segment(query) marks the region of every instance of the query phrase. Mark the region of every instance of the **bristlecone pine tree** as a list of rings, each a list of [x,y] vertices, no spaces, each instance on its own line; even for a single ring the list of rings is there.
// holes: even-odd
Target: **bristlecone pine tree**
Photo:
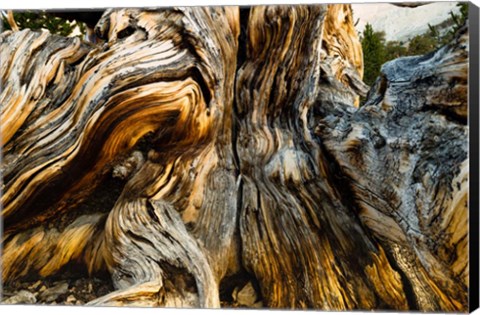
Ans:
[[[305,6],[195,7],[156,10],[126,9],[106,10],[96,26],[96,34],[105,41],[98,46],[36,30],[5,31],[0,37],[0,96],[3,155],[2,213],[4,222],[2,273],[4,283],[54,276],[67,271],[79,277],[109,273],[116,290],[89,303],[96,305],[123,305],[219,308],[221,291],[228,287],[229,279],[244,277],[251,278],[265,307],[333,310],[376,309],[466,311],[468,304],[468,148],[467,101],[468,29],[462,28],[451,43],[428,55],[398,59],[384,65],[362,108],[357,109],[359,95],[365,96],[368,87],[361,80],[363,73],[362,49],[354,28],[350,5]]]

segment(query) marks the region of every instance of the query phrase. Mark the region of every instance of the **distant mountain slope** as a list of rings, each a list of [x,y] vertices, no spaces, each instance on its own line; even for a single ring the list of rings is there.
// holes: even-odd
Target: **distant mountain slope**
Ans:
[[[360,19],[356,27],[357,31],[362,33],[367,23],[371,24],[375,31],[385,31],[385,40],[390,41],[394,40],[404,42],[408,41],[415,36],[424,33],[429,30],[428,24],[434,26],[440,24],[449,18],[451,10],[456,14],[460,11],[457,6],[458,2],[437,2],[413,8],[400,7],[387,3],[378,3],[352,4],[354,20]]]

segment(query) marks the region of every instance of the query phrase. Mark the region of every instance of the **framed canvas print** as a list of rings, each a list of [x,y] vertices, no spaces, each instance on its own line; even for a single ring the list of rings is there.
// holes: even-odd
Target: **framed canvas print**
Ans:
[[[168,7],[102,7],[70,9],[1,9],[0,56],[1,203],[1,304],[186,308],[226,308],[334,311],[469,312],[478,308],[478,108],[479,8],[471,2],[319,3],[302,4],[211,5]]]

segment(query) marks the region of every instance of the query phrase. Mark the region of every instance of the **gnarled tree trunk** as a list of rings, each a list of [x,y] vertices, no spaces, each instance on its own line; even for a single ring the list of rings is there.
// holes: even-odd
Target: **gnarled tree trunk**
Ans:
[[[351,309],[403,309],[465,311],[468,306],[468,227],[467,223],[468,153],[467,98],[468,32],[464,28],[452,43],[429,55],[398,59],[385,65],[363,108],[357,108],[359,95],[365,96],[369,88],[362,83],[362,53],[348,4],[306,6],[211,7],[152,10],[129,9],[107,10],[95,27],[105,43],[97,45],[28,30],[0,34],[1,113],[4,235],[1,276],[6,283],[29,278],[50,277],[68,270],[78,270],[77,276],[109,272],[116,290],[90,303],[97,305],[126,305],[220,307],[220,293],[229,289],[231,279],[242,277],[253,281],[264,306],[282,308]]]

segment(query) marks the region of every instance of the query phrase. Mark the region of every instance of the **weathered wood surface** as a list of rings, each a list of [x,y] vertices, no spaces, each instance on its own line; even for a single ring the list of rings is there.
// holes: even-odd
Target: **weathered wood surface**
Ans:
[[[97,45],[28,30],[0,34],[0,96],[3,157],[1,168],[3,178],[2,213],[4,224],[2,278],[6,282],[76,271],[75,277],[109,272],[116,290],[91,303],[97,305],[220,307],[220,293],[230,289],[229,281],[235,277],[249,279],[264,306],[273,308],[466,310],[468,286],[468,224],[467,220],[468,156],[467,101],[468,31],[464,28],[453,43],[427,56],[404,58],[387,63],[368,95],[367,105],[357,109],[358,97],[369,90],[362,81],[363,59],[349,5],[261,6],[241,10],[236,7],[181,8],[160,10],[107,10],[95,28],[105,43]]]
[[[452,310],[465,308],[467,304],[468,276],[468,148],[467,101],[468,33],[464,28],[452,44],[426,56],[405,58],[384,64],[381,77],[370,92],[368,103],[357,112],[328,101],[321,105],[322,118],[318,123],[316,134],[323,139],[325,147],[335,159],[342,170],[343,182],[348,184],[353,202],[357,205],[356,212],[361,222],[380,243],[396,266],[398,274],[402,275],[404,289],[411,291],[409,305],[421,309],[432,309]],[[330,114],[338,110],[343,114]]]

